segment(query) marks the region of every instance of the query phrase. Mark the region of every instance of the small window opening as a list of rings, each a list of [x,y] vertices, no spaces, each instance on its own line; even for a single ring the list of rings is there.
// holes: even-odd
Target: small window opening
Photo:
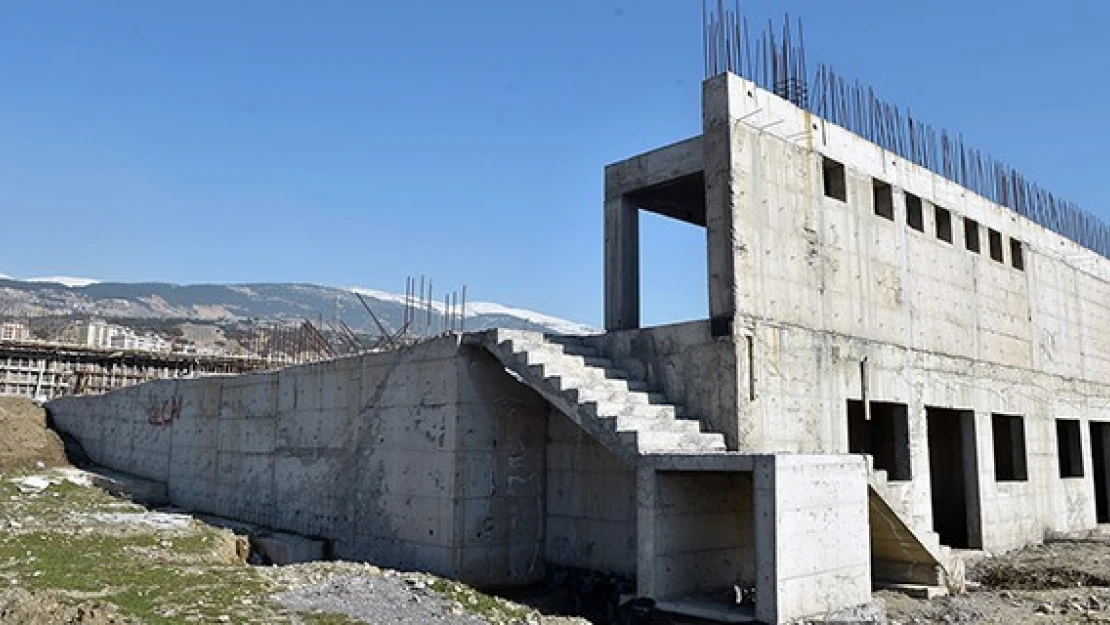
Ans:
[[[1022,241],[1010,238],[1011,262],[1013,267],[1019,270],[1024,270],[1023,246]]]
[[[846,179],[844,166],[840,163],[828,158],[823,158],[823,177],[824,193],[826,196],[843,202],[846,201]]]
[[[893,194],[893,190],[890,185],[882,181],[873,179],[873,189],[874,211],[875,214],[890,220],[894,220]]]
[[[847,401],[849,440],[849,453],[860,453],[872,455],[875,469],[886,471],[891,481],[907,481],[912,479],[909,444],[908,409],[906,404],[886,402],[870,402],[870,421],[866,417],[863,402],[858,400]]]
[[[936,234],[937,238],[948,243],[952,243],[952,230],[951,213],[947,209],[937,206],[935,209],[935,214]]]
[[[978,223],[974,220],[969,218],[964,218],[964,223],[965,241],[966,249],[975,253],[980,253],[980,239]]]
[[[924,232],[923,213],[922,202],[921,198],[913,194],[907,192],[905,195],[907,224],[912,228],[920,232]]]
[[[995,473],[996,481],[1028,481],[1023,417],[1015,415],[993,414],[992,421]]]
[[[1073,419],[1057,419],[1056,426],[1058,453],[1060,472],[1060,478],[1083,477],[1084,473],[1083,468],[1080,432],[1080,421]]]
[[[988,236],[990,255],[992,259],[1000,263],[1004,263],[1002,237],[1000,233],[993,229],[988,229]]]

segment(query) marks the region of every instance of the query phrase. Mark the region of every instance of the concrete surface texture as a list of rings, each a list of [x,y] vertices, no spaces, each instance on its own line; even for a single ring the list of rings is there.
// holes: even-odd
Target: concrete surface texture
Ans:
[[[684,609],[690,597],[732,597],[741,585],[762,598],[753,605],[733,606],[743,617],[778,622],[809,615],[815,610],[851,609],[869,603],[867,541],[846,542],[825,530],[825,523],[866,524],[866,465],[861,458],[843,455],[775,457],[728,453],[723,434],[702,431],[708,422],[670,402],[660,388],[644,378],[650,362],[628,372],[583,339],[499,330],[434,340],[392,352],[354,357],[262,374],[149,383],[100,396],[60,399],[48,405],[56,426],[78,439],[94,462],[165,484],[171,502],[195,511],[241,520],[273,530],[277,559],[300,560],[322,553],[399,568],[424,570],[491,587],[529,584],[556,568],[613,573],[635,582],[638,593]],[[797,496],[826,491],[812,506]],[[822,557],[804,563],[796,549]],[[784,527],[791,537],[776,538]]]
[[[813,115],[729,73],[706,81],[703,92],[703,135],[608,166],[606,173],[606,334],[593,340],[615,358],[639,361],[648,379],[698,408],[709,430],[725,434],[729,449],[747,453],[869,454],[874,572],[911,580],[934,576],[913,568],[939,564],[957,585],[960,565],[943,546],[1002,551],[1043,540],[1047,532],[1072,532],[1110,521],[1107,423],[1110,419],[1110,334],[1110,260]],[[639,329],[637,211],[645,209],[706,227],[710,320],[659,328]],[[886,562],[883,540],[921,556]]]
[[[254,375],[154,382],[95,397],[57,399],[48,406],[57,426],[79,439],[94,462],[166,483],[171,501],[189,509],[333,541],[334,555],[435,572],[486,585],[526,582],[543,577],[544,446],[548,409],[536,395],[507,376],[488,355],[460,349],[457,340],[448,338],[396,352],[351,358]]]
[[[59,426],[81,440],[95,461],[166,483],[174,503],[332,542],[335,555],[427,570],[485,586],[526,584],[558,568],[616,573],[671,610],[704,613],[707,600],[722,618],[775,622],[865,611],[873,586],[931,593],[961,589],[961,550],[1002,551],[1110,523],[1110,261],[729,74],[704,83],[702,135],[608,166],[605,185],[605,335],[573,338],[500,330],[437,339],[404,349],[256,375],[153,383],[96,398],[59,400],[50,405]],[[644,209],[705,227],[709,319],[652,328],[640,327],[638,213]]]

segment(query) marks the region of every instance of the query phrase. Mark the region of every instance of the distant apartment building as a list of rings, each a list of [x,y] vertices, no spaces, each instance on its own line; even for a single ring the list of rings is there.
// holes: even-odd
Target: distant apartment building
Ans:
[[[29,329],[25,324],[16,322],[5,322],[0,324],[0,341],[20,342],[29,340],[31,336]]]
[[[81,322],[77,324],[77,340],[78,344],[85,346],[104,349],[112,348],[112,339],[124,329],[119,326],[113,325],[100,320],[90,320]]]
[[[111,348],[132,351],[159,352],[171,352],[173,346],[172,342],[160,336],[152,334],[139,335],[127,329],[120,328],[122,331],[117,333],[111,338],[110,345]]]

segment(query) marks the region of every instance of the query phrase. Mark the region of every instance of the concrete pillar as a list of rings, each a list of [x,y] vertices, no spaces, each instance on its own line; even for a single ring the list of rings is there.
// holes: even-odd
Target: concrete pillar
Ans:
[[[754,517],[756,592],[755,616],[759,622],[772,623],[778,622],[778,607],[777,526],[775,479],[775,456],[762,456],[756,458],[753,474],[753,499]]]
[[[640,326],[640,296],[638,206],[626,194],[605,199],[605,330],[612,331],[635,329]]]
[[[963,457],[962,462],[964,478],[968,546],[972,548],[983,548],[981,492],[980,457],[985,457],[990,448],[981,449],[982,437],[977,435],[977,421],[985,424],[982,429],[985,433],[990,431],[990,414],[983,415],[981,419],[974,411],[965,411],[960,413],[962,446]]]
[[[657,598],[657,590],[655,581],[656,549],[655,524],[657,490],[656,485],[657,481],[655,468],[641,467],[637,469],[636,481],[637,525],[637,555],[636,594],[640,597]]]
[[[729,83],[738,79],[729,73],[707,80],[703,85],[703,126],[704,170],[706,201],[706,220],[709,313],[718,335],[717,327],[727,327],[737,311],[737,285],[734,248],[737,237],[734,210],[736,193],[733,174],[735,161]]]

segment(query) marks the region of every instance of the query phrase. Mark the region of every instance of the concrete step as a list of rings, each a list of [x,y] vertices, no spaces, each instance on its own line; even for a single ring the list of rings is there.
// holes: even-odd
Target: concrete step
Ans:
[[[563,352],[569,355],[600,357],[600,353],[596,348],[580,344],[562,344]]]
[[[634,432],[619,432],[618,434],[623,440],[635,445],[639,453],[684,452],[709,451],[722,451],[726,449],[724,438],[722,434],[708,433],[691,434],[682,432],[660,431],[638,431]]]
[[[667,405],[639,404],[628,404],[616,402],[604,402],[588,401],[581,404],[581,409],[594,418],[612,418],[620,416],[626,416],[649,419],[677,419],[681,418],[674,406]]]
[[[519,343],[521,350],[525,347],[530,351],[559,355],[579,361],[591,366],[613,366],[612,360],[599,353],[595,348],[585,346],[566,346],[550,343],[536,343],[529,340],[525,340]]]
[[[559,390],[573,401],[579,403],[592,402],[619,403],[648,406],[657,405],[667,405],[666,397],[659,393],[650,393],[637,391],[623,390],[618,387],[607,386],[584,385],[577,383],[575,378],[568,381],[561,381],[560,384],[565,385]]]
[[[623,416],[607,419],[615,424],[615,431],[619,432],[634,431],[646,431],[657,432],[666,431],[687,434],[701,434],[700,422],[687,419],[670,419],[629,416]]]
[[[575,380],[574,386],[581,388],[591,388],[598,391],[607,390],[614,392],[652,392],[652,387],[645,381],[630,379],[626,377],[611,377],[607,375],[605,370],[570,365],[566,363],[557,361],[540,362],[527,365],[530,371],[548,379],[556,377]],[[542,366],[542,370],[531,369],[536,366]]]

